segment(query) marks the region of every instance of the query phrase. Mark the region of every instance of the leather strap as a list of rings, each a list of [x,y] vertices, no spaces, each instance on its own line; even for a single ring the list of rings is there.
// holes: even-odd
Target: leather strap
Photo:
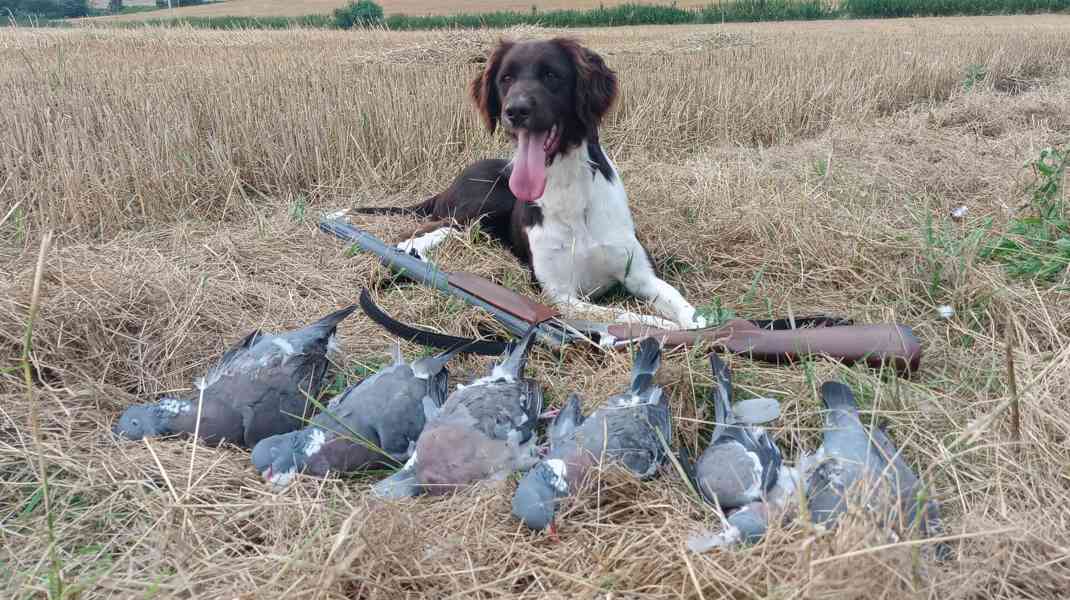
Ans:
[[[499,341],[485,341],[447,335],[414,327],[403,323],[389,316],[374,303],[367,288],[363,288],[359,302],[362,310],[370,319],[381,326],[388,332],[404,340],[426,347],[432,347],[444,350],[452,349],[460,345],[467,345],[459,354],[475,354],[487,356],[501,356],[508,347],[508,343]]]

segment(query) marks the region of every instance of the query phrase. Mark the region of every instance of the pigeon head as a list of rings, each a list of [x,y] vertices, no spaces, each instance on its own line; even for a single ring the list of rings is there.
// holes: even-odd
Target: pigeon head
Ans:
[[[155,404],[139,405],[132,406],[127,408],[113,427],[113,433],[120,437],[132,440],[139,440],[146,437],[154,437],[166,435],[171,433],[170,422],[177,415],[192,410],[192,404],[188,401],[165,397]]]
[[[297,473],[303,470],[309,458],[322,448],[326,440],[325,432],[315,426],[301,430],[277,435],[266,438],[257,443],[250,456],[254,466],[262,475],[265,480],[277,488],[284,488]]]
[[[552,459],[538,464],[529,471],[519,483],[512,500],[512,514],[532,530],[544,530],[554,522],[558,499],[568,493],[568,484],[564,477],[564,461]]]

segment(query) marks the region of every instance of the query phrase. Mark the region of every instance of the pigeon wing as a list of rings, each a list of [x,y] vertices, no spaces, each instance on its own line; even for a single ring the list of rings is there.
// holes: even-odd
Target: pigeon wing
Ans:
[[[565,440],[574,436],[576,431],[582,424],[584,420],[582,412],[581,400],[578,394],[572,392],[548,429],[548,436],[550,440],[551,450],[560,447]]]

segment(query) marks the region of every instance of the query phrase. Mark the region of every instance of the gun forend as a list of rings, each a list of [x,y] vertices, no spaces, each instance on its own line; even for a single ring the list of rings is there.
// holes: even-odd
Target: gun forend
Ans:
[[[795,362],[804,356],[826,356],[847,364],[863,361],[872,368],[892,367],[899,372],[913,373],[919,369],[922,352],[920,342],[908,326],[889,324],[879,324],[805,328],[792,330],[765,330],[748,321],[735,319],[719,327],[699,330],[664,330],[632,325],[613,325],[608,328],[609,334],[622,341],[651,336],[661,340],[666,347],[690,346],[706,342],[722,350],[777,364]]]

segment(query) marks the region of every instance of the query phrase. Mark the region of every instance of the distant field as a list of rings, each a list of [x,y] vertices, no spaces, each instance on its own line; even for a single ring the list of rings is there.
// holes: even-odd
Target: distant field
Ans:
[[[433,0],[383,0],[379,2],[386,14],[435,15],[500,11],[529,11],[533,5],[541,10],[566,9],[587,9],[624,4],[669,4],[664,0],[553,0],[467,0],[455,2],[437,2]],[[312,14],[326,14],[346,4],[348,0],[303,0],[296,2],[289,0],[230,0],[220,3],[180,8],[167,13],[168,16],[183,17],[253,16],[266,17],[302,16]],[[159,18],[164,14],[159,12],[96,18],[101,19],[126,21]],[[678,0],[675,5],[683,8],[705,6],[716,4],[716,0]],[[131,5],[145,3],[150,0],[132,0]],[[105,5],[107,0],[100,0]]]

